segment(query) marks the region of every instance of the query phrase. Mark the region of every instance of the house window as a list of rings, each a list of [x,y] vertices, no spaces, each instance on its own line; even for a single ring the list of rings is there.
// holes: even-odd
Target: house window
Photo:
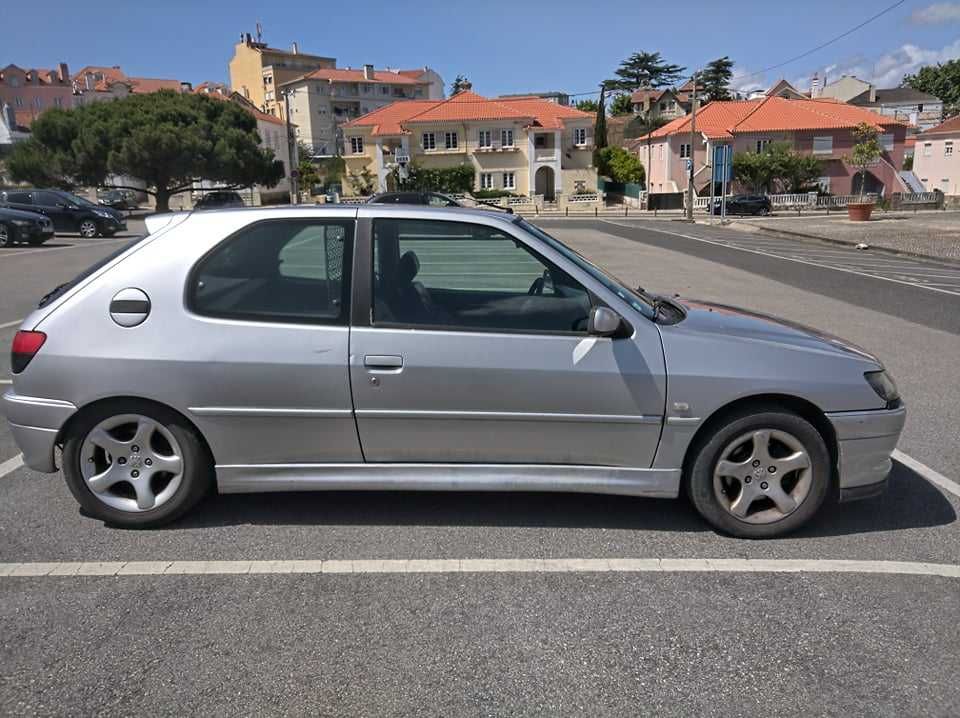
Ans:
[[[422,133],[422,146],[424,150],[432,150],[436,148],[435,137],[435,133],[429,132],[431,133]]]
[[[758,154],[763,153],[772,140],[769,139],[758,139],[756,142],[756,151]]]
[[[21,97],[16,97],[15,100],[15,104],[18,108],[23,106],[23,98]]]
[[[384,95],[389,95],[390,89],[388,86],[382,86],[381,89],[381,94]]]
[[[480,189],[493,189],[493,173],[480,173]]]
[[[932,142],[925,142],[923,149],[923,156],[928,157],[932,155]]]
[[[886,133],[881,136],[881,141],[882,149],[887,152],[892,152],[894,148],[894,135],[891,133]]]
[[[489,130],[480,130],[479,133],[478,143],[479,147],[484,148],[488,148],[492,147],[492,132]]]
[[[63,98],[59,97],[55,97],[57,98],[54,98],[54,103],[56,107],[62,107],[63,105]]]
[[[817,179],[817,183],[821,191],[825,193],[830,193],[831,179],[829,176],[824,176]]]
[[[833,136],[815,136],[813,139],[813,154],[832,154],[833,150]]]
[[[351,146],[351,150],[353,154],[363,154],[363,137],[351,137],[350,140]]]
[[[586,128],[574,128],[574,144],[578,146],[582,146],[586,145]]]
[[[662,102],[659,104],[659,108],[661,112],[665,112],[667,108],[667,106],[666,102]]]
[[[513,129],[501,129],[501,147],[514,147],[514,136]]]
[[[449,150],[458,148],[458,132],[445,132],[445,148]]]
[[[949,157],[953,155],[953,145],[952,141],[946,141],[944,147],[944,156]]]
[[[504,172],[502,178],[502,185],[504,189],[515,189],[515,172]]]
[[[688,143],[682,143],[680,146],[680,158],[689,158],[691,155],[691,145]]]

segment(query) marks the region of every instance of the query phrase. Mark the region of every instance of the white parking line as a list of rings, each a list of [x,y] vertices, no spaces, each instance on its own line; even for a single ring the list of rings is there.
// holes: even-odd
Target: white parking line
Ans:
[[[18,455],[1,463],[0,464],[0,479],[23,466],[23,458],[22,453]]]
[[[76,244],[59,247],[51,247],[42,249],[20,250],[16,250],[4,252],[2,256],[6,258],[10,258],[28,255],[38,253],[52,253],[58,251],[62,251],[81,248],[87,248],[94,247],[100,244],[106,244],[114,242],[120,242],[129,241],[135,237],[130,237],[79,240],[72,241],[81,241],[88,244]]]
[[[753,249],[737,244],[709,239],[647,226],[630,225],[601,218],[599,221],[616,226],[633,229],[640,229],[693,240],[714,245],[789,261],[858,275],[876,279],[910,286],[934,292],[956,296],[960,296],[960,292],[943,289],[937,287],[856,270],[848,267],[786,256],[784,252],[771,252]]]
[[[216,561],[44,562],[18,563],[0,563],[0,577],[9,579],[22,577],[105,576],[306,574],[368,574],[557,573],[663,573],[686,572],[727,573],[849,573],[926,576],[960,578],[960,565],[900,561],[818,560],[623,558],[599,559],[521,559],[314,560]]]
[[[921,476],[928,481],[950,493],[960,497],[960,484],[944,476],[938,472],[899,450],[895,450],[892,454],[893,459],[903,464]]]
[[[3,329],[11,327],[20,325],[23,321],[23,319],[19,319],[1,323],[0,324],[0,329]]]

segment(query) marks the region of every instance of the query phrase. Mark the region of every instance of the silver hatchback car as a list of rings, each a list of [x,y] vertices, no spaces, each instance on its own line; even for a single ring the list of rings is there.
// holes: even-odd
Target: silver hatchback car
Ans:
[[[60,446],[67,485],[88,514],[120,527],[152,527],[178,518],[214,486],[221,492],[365,489],[595,492],[633,496],[677,497],[683,489],[702,516],[722,532],[756,538],[780,535],[804,525],[827,500],[863,498],[883,491],[906,414],[894,384],[877,358],[839,339],[771,317],[726,306],[657,296],[627,286],[524,219],[473,210],[367,205],[359,207],[246,209],[158,216],[149,220],[150,234],[46,296],[15,337],[12,356],[14,379],[2,402],[27,465],[41,472],[55,472],[55,449]]]

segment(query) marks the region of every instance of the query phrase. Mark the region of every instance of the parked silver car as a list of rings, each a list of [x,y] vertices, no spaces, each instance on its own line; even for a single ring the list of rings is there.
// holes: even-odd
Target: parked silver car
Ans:
[[[719,305],[669,298],[631,289],[524,219],[475,210],[366,205],[359,207],[244,209],[150,217],[150,234],[46,297],[13,340],[13,385],[2,401],[27,465],[41,472],[56,472],[55,447],[61,447],[66,483],[86,512],[113,525],[149,528],[187,512],[213,485],[221,492],[363,489],[572,491],[674,498],[684,489],[700,513],[716,528],[745,538],[777,536],[805,524],[829,497],[842,500],[872,496],[884,488],[905,413],[893,382],[875,357],[839,339],[763,315]]]

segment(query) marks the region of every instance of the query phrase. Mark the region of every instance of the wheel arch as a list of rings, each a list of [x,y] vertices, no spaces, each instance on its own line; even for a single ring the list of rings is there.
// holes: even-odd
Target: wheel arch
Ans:
[[[831,465],[831,482],[833,486],[838,486],[839,447],[837,437],[833,426],[822,409],[808,400],[792,395],[768,393],[738,398],[716,409],[698,428],[688,445],[684,455],[682,476],[684,484],[689,480],[691,466],[700,448],[726,419],[734,414],[753,408],[765,408],[786,409],[800,416],[810,422],[822,437],[827,447]]]
[[[123,395],[98,399],[90,402],[80,407],[72,414],[58,431],[55,444],[62,448],[69,434],[75,425],[83,416],[104,406],[112,403],[131,402],[147,405],[176,414],[196,435],[211,459],[212,465],[215,464],[215,458],[211,448],[206,438],[195,422],[188,417],[184,413],[169,405],[159,401],[138,396]]]

